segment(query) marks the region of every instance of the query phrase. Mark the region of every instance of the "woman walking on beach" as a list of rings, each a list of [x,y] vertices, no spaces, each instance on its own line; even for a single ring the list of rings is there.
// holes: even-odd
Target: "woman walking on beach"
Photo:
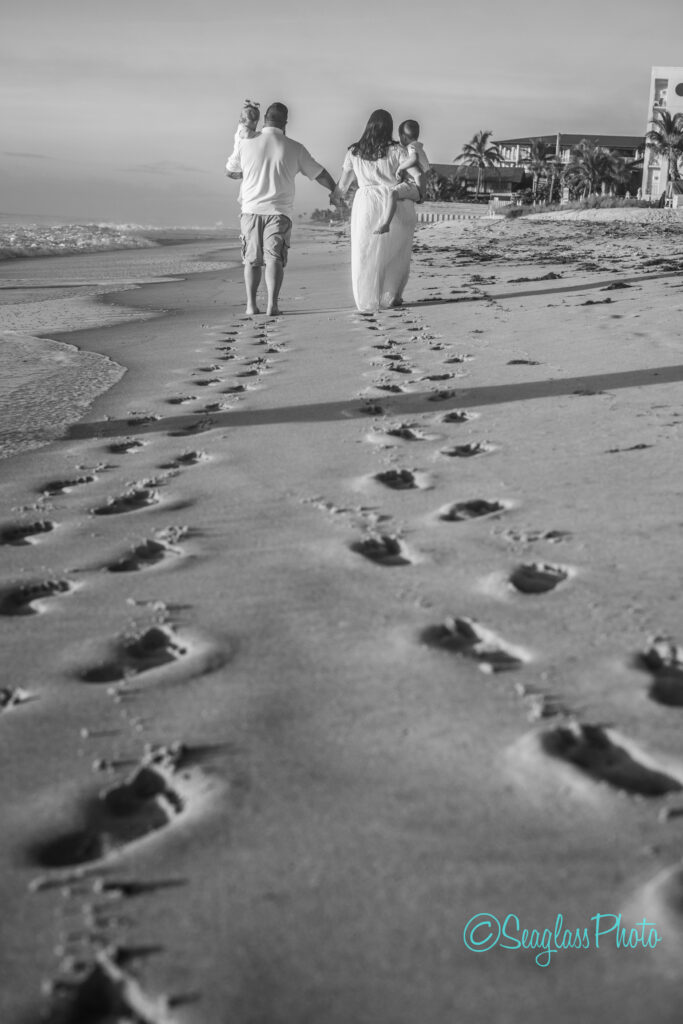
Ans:
[[[388,233],[375,233],[384,216],[389,192],[396,184],[396,171],[406,152],[393,138],[393,119],[387,111],[379,109],[372,113],[361,138],[347,150],[339,185],[340,192],[345,193],[355,179],[359,187],[353,202],[351,226],[352,284],[355,303],[360,312],[371,312],[378,309],[401,305],[403,293],[409,277],[413,235],[416,221],[415,202],[400,202]]]

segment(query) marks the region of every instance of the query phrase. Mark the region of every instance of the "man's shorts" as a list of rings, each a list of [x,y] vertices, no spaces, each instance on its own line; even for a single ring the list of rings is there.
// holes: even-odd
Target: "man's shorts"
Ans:
[[[414,181],[404,181],[399,183],[395,186],[394,190],[399,200],[411,200],[418,203],[423,201],[420,190]]]
[[[262,266],[267,262],[278,262],[286,266],[293,222],[286,215],[267,215],[246,213],[241,215],[242,260],[245,265]]]

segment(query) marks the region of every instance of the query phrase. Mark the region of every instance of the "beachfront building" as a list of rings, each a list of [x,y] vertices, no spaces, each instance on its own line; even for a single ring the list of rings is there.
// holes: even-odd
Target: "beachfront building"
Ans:
[[[561,163],[565,165],[569,163],[572,149],[584,140],[589,140],[597,144],[600,148],[617,153],[629,162],[639,160],[642,155],[645,137],[632,135],[608,135],[597,133],[558,133],[501,140],[496,142],[503,161],[503,166],[529,168],[532,139],[539,139],[555,152]]]
[[[683,115],[683,67],[674,67],[656,66],[651,68],[651,78],[648,111],[648,133],[655,125],[658,111],[666,111],[673,116],[678,113]],[[666,190],[669,169],[667,158],[655,153],[646,145],[643,168],[642,191],[645,198],[659,199]]]
[[[432,169],[438,177],[452,183],[460,188],[464,197],[473,198],[477,192],[477,183],[479,187],[479,194],[482,200],[487,200],[493,197],[508,197],[530,185],[531,179],[522,167],[509,167],[497,166],[482,168],[480,173],[476,166],[461,164],[440,164],[431,164]]]

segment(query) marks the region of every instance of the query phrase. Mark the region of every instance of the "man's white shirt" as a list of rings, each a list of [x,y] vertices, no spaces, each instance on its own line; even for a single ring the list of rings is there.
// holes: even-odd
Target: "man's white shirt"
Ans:
[[[292,218],[294,201],[296,174],[302,173],[311,180],[316,179],[324,169],[300,142],[287,138],[281,129],[266,125],[259,134],[249,139],[241,139],[226,165],[228,173],[242,173],[241,203],[243,213],[267,215],[281,214]]]

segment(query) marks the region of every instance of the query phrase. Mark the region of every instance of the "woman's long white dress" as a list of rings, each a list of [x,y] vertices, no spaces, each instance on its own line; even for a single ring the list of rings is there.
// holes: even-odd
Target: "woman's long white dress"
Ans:
[[[397,202],[397,210],[388,232],[380,235],[374,234],[384,215],[389,191],[396,183],[396,170],[405,153],[398,144],[389,149],[386,157],[373,161],[361,159],[347,151],[343,171],[353,171],[359,186],[353,202],[351,221],[352,284],[355,303],[360,311],[369,312],[400,303],[409,277],[413,237],[416,221],[415,203],[409,200]]]

